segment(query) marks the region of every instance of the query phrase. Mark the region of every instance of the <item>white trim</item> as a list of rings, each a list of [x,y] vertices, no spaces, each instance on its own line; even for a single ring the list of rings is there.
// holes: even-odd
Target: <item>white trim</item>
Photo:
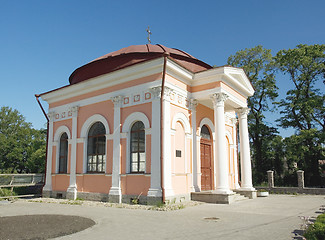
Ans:
[[[233,143],[233,138],[231,132],[230,133],[227,129],[225,132],[225,136],[228,137],[229,143],[231,146]]]
[[[101,122],[105,127],[106,133],[107,135],[110,134],[110,130],[108,122],[105,117],[99,114],[95,114],[88,118],[84,123],[81,129],[80,137],[83,138],[88,138],[88,132],[92,125],[96,122]]]
[[[97,122],[101,122],[104,126],[106,131],[105,152],[105,158],[106,160],[104,168],[105,168],[105,174],[106,172],[106,163],[108,158],[107,147],[107,136],[110,135],[110,130],[109,125],[105,117],[99,114],[95,114],[88,118],[84,123],[81,129],[80,138],[82,142],[83,140],[83,173],[87,173],[87,157],[88,133],[92,125]]]
[[[125,120],[122,127],[122,132],[124,133],[129,132],[131,127],[136,121],[140,121],[144,123],[145,129],[149,129],[150,127],[149,121],[147,117],[144,113],[140,112],[135,112],[131,114],[125,119]]]
[[[67,126],[63,125],[64,126],[60,126],[56,131],[54,137],[54,141],[59,142],[60,140],[61,135],[65,132],[66,134],[67,132],[68,138],[69,139],[71,139],[71,134],[69,128]]]
[[[58,128],[55,133],[54,138],[53,146],[56,146],[56,161],[55,172],[56,174],[59,173],[59,157],[60,143],[60,139],[63,133],[66,133],[68,137],[68,144],[71,144],[71,136],[69,128],[67,126],[63,125]],[[66,157],[69,157],[69,149],[68,152],[68,156]],[[68,170],[68,165],[67,167]],[[67,163],[68,164],[68,160]]]
[[[215,128],[213,123],[209,118],[205,117],[207,118],[203,118],[200,122],[199,127],[199,134],[201,134],[201,128],[205,125],[207,125],[210,129],[212,135],[212,139],[214,142]]]
[[[182,124],[184,128],[185,134],[190,134],[191,132],[191,127],[188,119],[184,113],[180,112],[179,112],[175,114],[172,121],[172,125],[171,129],[175,131],[176,131],[176,124],[178,121]]]
[[[140,121],[144,124],[145,128],[145,155],[146,159],[145,166],[145,173],[147,173],[146,168],[147,170],[147,156],[146,158],[147,150],[146,145],[148,140],[147,139],[147,135],[151,134],[151,130],[148,118],[147,117],[144,113],[140,112],[135,112],[131,114],[126,118],[122,127],[122,133],[124,138],[126,137],[127,146],[126,147],[126,173],[128,174],[131,172],[130,167],[131,162],[130,155],[130,149],[131,147],[130,142],[131,136],[130,131],[132,126],[135,122]]]
[[[161,72],[163,61],[163,57],[156,59],[142,63],[137,64],[123,69],[106,74],[101,75],[81,82],[77,84],[68,85],[67,87],[49,92],[42,95],[41,98],[49,103],[51,103],[67,99],[72,97],[77,96],[105,88],[117,85],[148,76],[154,75]]]

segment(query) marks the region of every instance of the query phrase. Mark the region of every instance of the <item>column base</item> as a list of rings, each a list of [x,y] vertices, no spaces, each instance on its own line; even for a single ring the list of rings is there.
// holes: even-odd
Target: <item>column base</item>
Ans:
[[[43,191],[52,191],[52,189],[51,185],[45,185],[44,184]]]
[[[159,188],[155,189],[151,188],[148,190],[147,196],[150,197],[160,197],[161,199],[162,195],[162,190]]]
[[[77,186],[73,185],[74,186],[69,186],[67,190],[66,197],[67,199],[76,200],[77,196]]]
[[[164,192],[165,198],[166,198],[174,196],[174,192],[173,189],[166,189],[166,187]]]
[[[110,191],[109,192],[108,201],[114,203],[122,203],[122,197],[121,188],[117,187],[111,187]]]
[[[201,191],[199,187],[197,185],[195,186],[191,186],[191,192],[200,192]]]
[[[44,189],[43,187],[42,196],[44,198],[50,198],[52,193],[52,191],[44,190]]]
[[[225,194],[229,195],[234,194],[234,192],[227,188],[218,188],[212,191],[214,194]]]

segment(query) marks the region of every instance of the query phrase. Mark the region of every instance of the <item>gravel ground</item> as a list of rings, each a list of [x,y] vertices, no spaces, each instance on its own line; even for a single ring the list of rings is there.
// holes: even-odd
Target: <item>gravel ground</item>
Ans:
[[[95,201],[77,200],[58,199],[52,198],[36,198],[34,199],[28,200],[20,199],[15,201],[26,201],[30,202],[47,203],[63,204],[74,205],[93,206],[112,207],[116,208],[137,209],[145,210],[164,211],[169,211],[182,209],[187,207],[196,206],[202,204],[201,202],[191,201],[187,201],[180,203],[171,204],[163,205],[146,205],[134,204],[130,204],[120,203],[122,204]]]
[[[58,237],[67,235],[78,232],[95,225],[94,221],[88,218],[78,216],[60,215],[22,215],[20,216],[14,216],[0,217],[0,239],[16,240],[21,239],[46,239]]]

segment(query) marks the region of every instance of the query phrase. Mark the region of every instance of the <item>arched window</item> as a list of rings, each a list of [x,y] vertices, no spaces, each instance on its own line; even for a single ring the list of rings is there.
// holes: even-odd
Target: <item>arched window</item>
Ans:
[[[60,138],[59,153],[59,173],[67,173],[67,168],[68,150],[68,137],[67,133],[63,133]]]
[[[90,173],[104,172],[105,170],[105,155],[106,143],[105,145],[106,140],[105,133],[106,133],[104,125],[100,122],[95,122],[92,126],[89,131],[88,135],[87,156],[87,172]]]
[[[137,121],[132,125],[131,132],[131,140],[130,138],[131,144],[130,143],[131,149],[131,157],[130,155],[131,163],[131,173],[141,173],[145,172],[145,134],[144,125],[141,121]]]
[[[203,125],[201,129],[201,138],[211,140],[211,137],[210,132],[207,126],[205,125]]]

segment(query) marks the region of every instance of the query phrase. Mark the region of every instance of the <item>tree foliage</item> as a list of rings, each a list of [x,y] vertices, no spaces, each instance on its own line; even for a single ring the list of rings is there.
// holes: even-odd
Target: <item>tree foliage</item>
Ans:
[[[325,160],[324,152],[325,132],[325,98],[324,91],[320,91],[316,86],[325,84],[324,74],[325,70],[325,45],[315,45],[298,45],[295,49],[283,50],[279,51],[275,58],[278,69],[283,73],[288,75],[293,85],[293,89],[288,90],[286,98],[281,100],[278,104],[282,110],[279,112],[283,115],[279,120],[281,126],[285,128],[291,127],[296,129],[296,134],[286,139],[285,142],[286,156],[289,168],[294,164],[297,164],[299,169],[305,170],[305,179],[306,185],[315,186],[319,185],[321,180],[318,160]]]
[[[325,98],[324,91],[322,92],[315,86],[317,82],[325,81],[324,71],[325,73],[325,45],[298,45],[296,49],[282,50],[278,52],[275,59],[279,70],[284,74],[288,74],[295,88],[289,90],[287,93],[287,97],[279,102],[279,106],[283,108],[280,113],[284,116],[280,117],[281,126],[285,128],[290,127],[296,128],[298,130],[309,130],[315,128],[325,131],[325,109],[324,102]]]
[[[15,173],[44,172],[46,140],[46,130],[36,130],[32,128],[31,123],[26,122],[24,117],[17,111],[9,107],[1,107],[0,114],[0,172]]]
[[[239,51],[235,55],[231,55],[228,59],[228,64],[229,64],[235,67],[239,67],[243,68],[255,89],[255,94],[247,99],[248,106],[251,110],[248,116],[248,121],[251,143],[254,177],[255,182],[261,182],[267,180],[266,171],[275,167],[270,160],[274,146],[273,140],[276,136],[277,130],[273,127],[266,125],[264,112],[272,110],[271,102],[278,96],[274,70],[274,62],[271,50],[265,49],[261,46],[256,46],[256,47]],[[278,167],[279,172],[283,171]]]

